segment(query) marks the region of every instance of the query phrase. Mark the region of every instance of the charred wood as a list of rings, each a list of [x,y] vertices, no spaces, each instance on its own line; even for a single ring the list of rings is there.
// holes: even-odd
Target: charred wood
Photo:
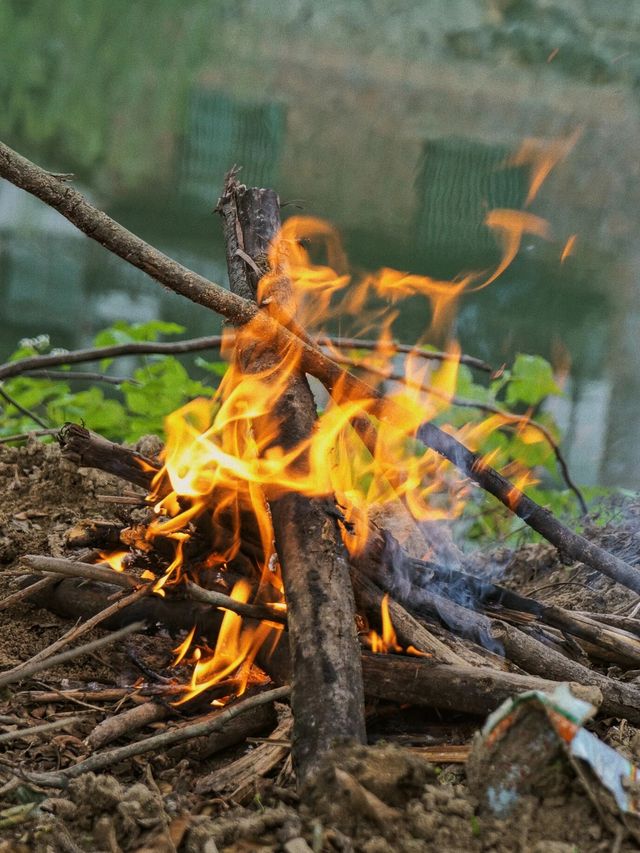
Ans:
[[[291,654],[293,729],[293,758],[300,784],[312,773],[321,755],[329,750],[336,739],[365,740],[364,703],[353,594],[346,557],[336,522],[319,501],[294,492],[272,496],[267,488],[275,536],[276,548],[282,569],[287,605],[289,645]],[[268,270],[267,253],[280,228],[279,197],[271,190],[244,188],[229,174],[218,208],[222,216],[231,291],[238,296],[256,301],[259,279]],[[317,416],[314,399],[304,373],[295,369],[276,405],[275,416],[282,425],[277,443],[287,451],[312,434]],[[279,369],[285,352],[275,348],[273,341],[258,336],[236,335],[236,357],[245,373]],[[273,269],[268,308],[278,316],[289,311],[290,286],[281,270]],[[252,426],[259,436],[264,427],[258,417]]]

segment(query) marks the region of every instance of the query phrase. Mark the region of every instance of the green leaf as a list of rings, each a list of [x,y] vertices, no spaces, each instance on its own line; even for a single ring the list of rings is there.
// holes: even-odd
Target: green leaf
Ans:
[[[508,404],[524,403],[528,405],[535,405],[542,401],[546,396],[563,393],[554,380],[551,366],[546,360],[539,356],[519,354],[516,359],[510,380],[507,386],[506,399]]]
[[[204,370],[220,377],[224,376],[228,368],[228,363],[223,361],[210,362],[199,356],[195,360],[196,366]]]

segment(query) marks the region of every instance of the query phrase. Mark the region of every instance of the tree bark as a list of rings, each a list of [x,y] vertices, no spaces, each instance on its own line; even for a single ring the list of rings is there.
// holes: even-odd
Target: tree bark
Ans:
[[[282,570],[286,598],[292,681],[291,701],[294,719],[292,756],[300,785],[310,777],[323,753],[327,752],[336,740],[345,738],[365,743],[364,700],[353,596],[347,559],[335,519],[320,501],[292,491],[282,494],[271,494],[267,483],[265,489],[271,510],[276,547]],[[248,189],[238,184],[232,174],[228,179],[218,208],[222,214],[231,291],[244,298],[257,299],[259,279],[268,269],[267,253],[280,228],[279,199],[270,189]],[[316,404],[303,371],[294,370],[272,414],[281,425],[276,443],[286,451],[308,438],[315,428]],[[272,339],[260,337],[237,334],[235,355],[244,373],[278,370],[284,355]],[[281,270],[269,271],[277,276],[269,294],[269,311],[289,314],[290,286]],[[252,425],[258,437],[270,425],[258,417]]]

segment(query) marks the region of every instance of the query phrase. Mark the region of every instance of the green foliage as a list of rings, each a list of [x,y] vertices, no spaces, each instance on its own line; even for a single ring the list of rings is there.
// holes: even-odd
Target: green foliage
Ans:
[[[52,379],[18,376],[5,382],[2,387],[19,405],[35,413],[53,428],[61,427],[66,421],[78,422],[115,441],[133,441],[147,433],[163,434],[163,421],[168,414],[196,397],[212,395],[215,386],[190,377],[184,365],[172,355],[146,355],[136,359],[137,363],[130,376],[117,386],[95,383],[87,388],[76,380],[65,381],[63,377]],[[174,323],[155,321],[139,324],[129,324],[119,321],[96,335],[92,345],[100,347],[128,343],[157,341],[161,335],[175,335],[184,332],[184,328]],[[13,435],[35,429],[36,425],[32,419],[4,400],[0,400],[0,437]],[[34,339],[21,341],[11,360],[40,355],[51,351],[49,339],[44,335]],[[198,359],[198,364],[217,376],[223,375],[226,364]],[[103,359],[99,368],[104,373],[108,373],[115,359]],[[61,367],[62,373],[70,368]]]

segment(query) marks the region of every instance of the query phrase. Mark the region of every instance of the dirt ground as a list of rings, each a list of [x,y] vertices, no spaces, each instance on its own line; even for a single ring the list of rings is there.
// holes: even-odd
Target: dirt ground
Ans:
[[[563,765],[546,787],[520,799],[510,818],[501,821],[479,811],[478,792],[467,782],[464,765],[427,763],[415,746],[468,743],[481,721],[382,705],[367,709],[372,747],[340,747],[324,764],[313,787],[301,800],[295,790],[286,745],[238,744],[205,759],[194,748],[171,749],[122,761],[102,773],[82,775],[63,788],[42,787],[32,778],[35,773],[66,768],[92,753],[85,739],[101,720],[142,701],[141,684],[167,684],[175,639],[160,631],[152,636],[135,635],[0,691],[0,852],[175,851],[190,853],[225,851],[356,851],[360,853],[392,853],[396,851],[568,853],[640,849],[619,827],[606,826],[570,769]],[[66,555],[65,532],[82,518],[128,521],[132,508],[103,498],[121,493],[123,484],[100,473],[81,470],[61,460],[57,447],[32,442],[21,448],[0,447],[0,600],[17,590],[25,570],[19,570],[20,556],[27,554]],[[583,567],[564,565],[552,547],[540,545],[478,557],[476,568],[521,591],[573,609],[628,613],[637,597]],[[0,671],[13,667],[57,639],[71,623],[23,601],[0,611]],[[629,561],[640,556],[640,509],[631,501],[614,508],[614,524],[588,532]],[[247,755],[258,765],[265,748],[280,750],[265,776],[256,775],[241,791],[225,789],[223,768]],[[640,732],[622,720],[596,720],[591,729],[630,758],[640,760]],[[69,723],[47,734],[4,742],[1,735],[67,716]],[[122,698],[100,703],[61,695],[74,688],[93,691],[122,688]],[[115,744],[169,729],[176,721],[170,715]],[[278,720],[270,719],[261,735],[268,739]],[[287,708],[280,707],[280,725],[286,724]],[[97,628],[86,640],[106,633]],[[637,680],[639,673],[626,673],[627,680]]]

